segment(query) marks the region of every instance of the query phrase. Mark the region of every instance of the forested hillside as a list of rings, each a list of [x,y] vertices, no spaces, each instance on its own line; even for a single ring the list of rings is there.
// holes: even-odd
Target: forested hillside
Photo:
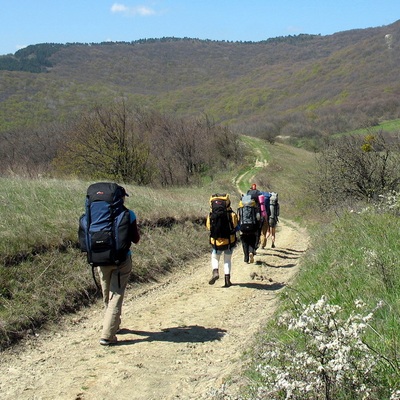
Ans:
[[[46,44],[30,46],[11,55],[0,57],[1,80],[0,131],[68,119],[94,104],[103,104],[121,95],[136,103],[152,107],[163,112],[174,112],[181,116],[205,113],[218,122],[241,127],[250,125],[285,135],[319,135],[377,123],[382,119],[397,118],[400,114],[399,98],[400,82],[398,78],[400,25],[399,21],[387,26],[342,32],[327,36],[303,35],[275,38],[260,42],[226,42],[171,38],[144,40],[130,43],[72,44]]]

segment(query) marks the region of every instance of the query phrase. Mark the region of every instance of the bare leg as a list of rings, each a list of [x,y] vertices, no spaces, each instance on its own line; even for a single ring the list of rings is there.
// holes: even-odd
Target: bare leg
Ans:
[[[264,220],[262,227],[261,234],[261,247],[263,250],[266,246],[267,242],[267,235],[269,228],[269,226],[268,221]]]

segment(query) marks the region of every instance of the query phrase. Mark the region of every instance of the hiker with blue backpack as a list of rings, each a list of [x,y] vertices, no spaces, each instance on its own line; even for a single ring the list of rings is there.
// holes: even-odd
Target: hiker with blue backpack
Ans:
[[[132,243],[138,244],[140,237],[136,215],[133,211],[125,207],[125,199],[128,195],[123,187],[115,183],[101,182],[88,186],[85,204],[85,212],[79,219],[79,242],[81,250],[87,253],[87,260],[92,267],[93,277],[97,286],[94,272],[96,268],[99,275],[104,305],[105,309],[100,344],[105,346],[116,344],[118,340],[116,335],[120,329],[122,305],[126,287],[129,281],[132,268],[131,252],[130,247]]]
[[[223,266],[225,278],[224,287],[227,288],[232,286],[231,279],[231,273],[232,265],[231,261],[234,248],[237,242],[236,233],[238,229],[238,220],[237,215],[232,209],[229,194],[213,194],[210,199],[210,211],[206,219],[206,227],[210,232],[210,236],[209,240],[212,247],[211,258],[212,276],[208,284],[213,285],[219,278],[219,263],[222,254],[223,256]]]

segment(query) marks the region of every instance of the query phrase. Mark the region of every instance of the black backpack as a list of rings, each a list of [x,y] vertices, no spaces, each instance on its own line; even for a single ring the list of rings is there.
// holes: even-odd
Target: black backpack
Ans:
[[[262,193],[257,189],[249,189],[246,194],[250,196],[252,200],[254,200],[257,205],[259,205],[259,195]]]
[[[130,225],[130,215],[129,211],[123,204],[123,198],[126,194],[125,189],[116,183],[100,182],[88,186],[85,204],[85,213],[80,217],[78,235],[80,248],[82,252],[86,252],[88,262],[93,268],[93,277],[94,275],[94,267],[110,265],[118,265],[126,259],[131,244]]]
[[[230,241],[232,240],[232,235],[235,235],[235,228],[233,225],[231,215],[233,211],[232,210],[230,204],[230,199],[228,194],[213,194],[210,199],[210,238],[213,238],[214,240],[221,239],[227,239],[230,245],[234,243]]]
[[[259,218],[257,220],[257,215],[259,212],[258,206],[252,197],[249,195],[243,197],[239,203],[239,207],[237,213],[239,217],[240,231],[245,234],[256,233],[259,229],[260,225]]]

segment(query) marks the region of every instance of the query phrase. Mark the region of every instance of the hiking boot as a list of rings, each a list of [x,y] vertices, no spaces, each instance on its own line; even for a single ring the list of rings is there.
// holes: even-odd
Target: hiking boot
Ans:
[[[209,284],[212,285],[216,282],[215,281],[219,279],[219,273],[218,269],[214,269],[213,272],[212,278],[210,279]]]
[[[104,346],[108,346],[116,344],[117,342],[118,341],[116,336],[112,337],[114,338],[108,339],[101,338],[99,343]]]
[[[271,247],[271,248],[275,248],[275,245],[273,241]]]
[[[250,263],[254,263],[254,255],[255,254],[251,253],[249,255],[249,261]]]
[[[228,287],[232,286],[232,284],[230,280],[230,276],[231,275],[227,274],[225,276],[225,283],[223,287]]]

